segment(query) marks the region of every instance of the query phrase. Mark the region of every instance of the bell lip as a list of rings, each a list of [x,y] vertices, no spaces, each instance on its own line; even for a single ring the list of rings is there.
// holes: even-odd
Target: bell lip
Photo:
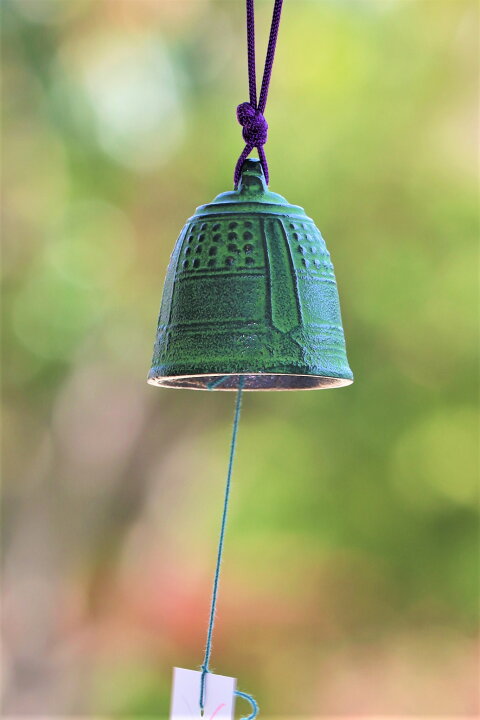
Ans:
[[[257,372],[242,372],[238,373],[196,373],[180,375],[172,375],[164,376],[151,373],[147,379],[148,384],[169,389],[181,389],[230,392],[238,390],[239,382],[231,383],[217,381],[222,378],[230,379],[237,378],[244,378],[243,390],[256,392],[279,391],[290,391],[331,389],[348,386],[354,382],[354,378],[306,374],[299,373]],[[267,385],[274,378],[281,381],[276,385]]]

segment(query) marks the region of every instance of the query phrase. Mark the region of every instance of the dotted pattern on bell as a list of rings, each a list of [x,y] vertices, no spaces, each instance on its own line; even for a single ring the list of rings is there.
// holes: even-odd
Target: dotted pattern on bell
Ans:
[[[264,248],[261,242],[260,221],[241,217],[229,216],[227,220],[213,218],[203,222],[192,223],[187,228],[178,267],[178,276],[186,276],[200,272],[216,273],[260,269],[264,268],[265,264]]]
[[[324,240],[317,228],[313,223],[305,222],[287,222],[285,225],[293,258],[295,270],[306,275],[329,278],[335,283],[334,269]]]

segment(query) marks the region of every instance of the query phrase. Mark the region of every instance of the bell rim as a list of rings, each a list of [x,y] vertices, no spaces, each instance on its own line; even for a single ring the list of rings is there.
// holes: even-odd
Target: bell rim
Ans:
[[[329,375],[298,373],[257,372],[221,373],[208,372],[210,373],[194,373],[178,375],[162,375],[151,372],[147,379],[149,385],[171,389],[182,389],[231,392],[238,390],[240,377],[244,379],[243,390],[253,392],[319,390],[332,389],[349,386],[354,382],[353,377],[338,377]],[[217,382],[222,378],[231,379],[238,378],[238,382]],[[268,384],[274,379],[274,384]]]

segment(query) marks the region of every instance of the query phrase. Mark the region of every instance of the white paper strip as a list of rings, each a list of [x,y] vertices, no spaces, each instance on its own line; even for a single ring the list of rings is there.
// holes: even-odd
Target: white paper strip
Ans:
[[[235,700],[236,679],[211,673],[206,674],[205,697],[205,705],[203,719],[200,712],[199,702],[200,692],[201,672],[192,670],[174,667],[173,688],[170,715],[171,720],[233,720]]]

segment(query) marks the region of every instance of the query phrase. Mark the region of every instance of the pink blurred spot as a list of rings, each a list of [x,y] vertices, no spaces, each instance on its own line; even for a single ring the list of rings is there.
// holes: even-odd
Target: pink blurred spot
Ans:
[[[211,716],[210,720],[213,720],[214,716],[221,710],[221,708],[225,706],[225,703],[221,703],[223,704],[219,705]]]

